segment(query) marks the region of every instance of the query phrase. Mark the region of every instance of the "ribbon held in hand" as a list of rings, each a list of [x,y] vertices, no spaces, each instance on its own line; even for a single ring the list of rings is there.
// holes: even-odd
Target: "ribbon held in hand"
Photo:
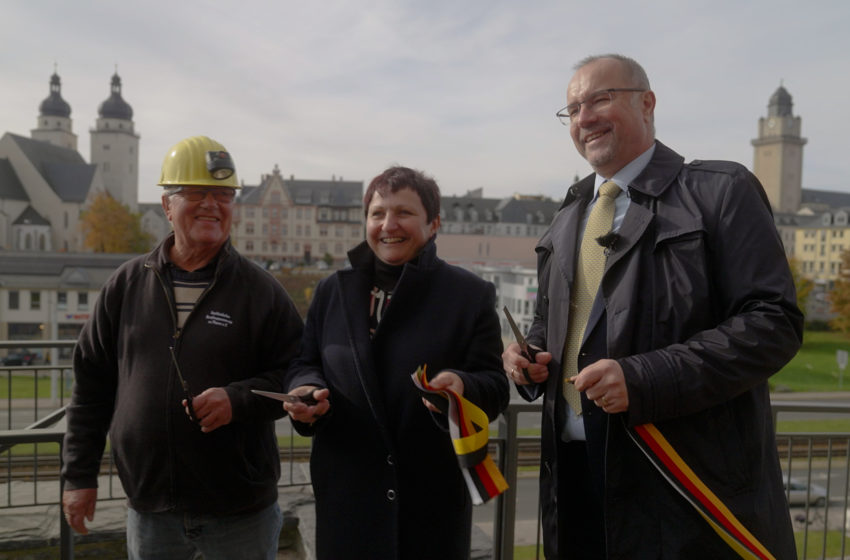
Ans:
[[[460,395],[450,390],[430,388],[426,374],[426,366],[420,366],[411,376],[414,383],[424,397],[446,415],[449,421],[449,429],[461,470],[472,500],[475,505],[479,505],[500,494],[508,488],[508,484],[487,451],[489,422],[486,413],[480,408]]]

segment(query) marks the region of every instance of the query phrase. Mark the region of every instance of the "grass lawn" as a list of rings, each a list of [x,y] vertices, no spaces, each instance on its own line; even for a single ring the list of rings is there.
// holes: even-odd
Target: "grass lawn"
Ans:
[[[771,389],[775,391],[813,392],[850,391],[850,367],[842,373],[837,364],[836,350],[850,351],[850,338],[840,333],[817,331],[805,331],[803,344],[797,355],[781,370],[770,379]]]

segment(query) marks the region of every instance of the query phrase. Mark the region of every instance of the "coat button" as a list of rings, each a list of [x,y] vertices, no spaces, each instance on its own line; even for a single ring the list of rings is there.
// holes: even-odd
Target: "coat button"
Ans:
[[[390,465],[394,465],[393,455],[389,454],[386,459],[387,463]]]
[[[392,489],[388,489],[386,493],[387,499],[390,501],[394,501],[396,497],[396,491]]]

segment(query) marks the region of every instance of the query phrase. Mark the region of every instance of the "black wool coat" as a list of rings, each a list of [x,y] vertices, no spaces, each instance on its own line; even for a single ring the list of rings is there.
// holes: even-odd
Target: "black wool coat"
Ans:
[[[430,379],[443,370],[454,370],[463,380],[465,397],[483,409],[492,421],[508,404],[509,386],[501,366],[502,341],[493,285],[438,258],[432,238],[415,261],[406,264],[373,339],[369,335],[369,305],[375,256],[364,242],[348,254],[353,267],[340,271],[319,283],[307,317],[301,352],[288,373],[288,388],[309,384],[330,388],[330,412],[312,425],[294,423],[299,433],[313,436],[311,471],[317,514],[316,544],[319,559],[467,559],[470,553],[471,503],[443,416],[429,412],[410,378],[418,366],[425,365]]]

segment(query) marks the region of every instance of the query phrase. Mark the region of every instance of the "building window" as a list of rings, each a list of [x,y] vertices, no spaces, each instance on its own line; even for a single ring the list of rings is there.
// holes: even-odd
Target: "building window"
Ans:
[[[57,293],[57,309],[67,309],[67,292],[61,291]]]
[[[30,291],[30,310],[41,310],[40,301],[40,297],[41,293],[37,291]]]
[[[88,310],[88,292],[78,292],[77,297],[77,310]]]
[[[254,232],[254,224],[253,222],[250,222],[246,223],[246,233],[250,235],[255,233]]]
[[[19,293],[16,289],[8,292],[8,308],[11,310],[19,310]]]

